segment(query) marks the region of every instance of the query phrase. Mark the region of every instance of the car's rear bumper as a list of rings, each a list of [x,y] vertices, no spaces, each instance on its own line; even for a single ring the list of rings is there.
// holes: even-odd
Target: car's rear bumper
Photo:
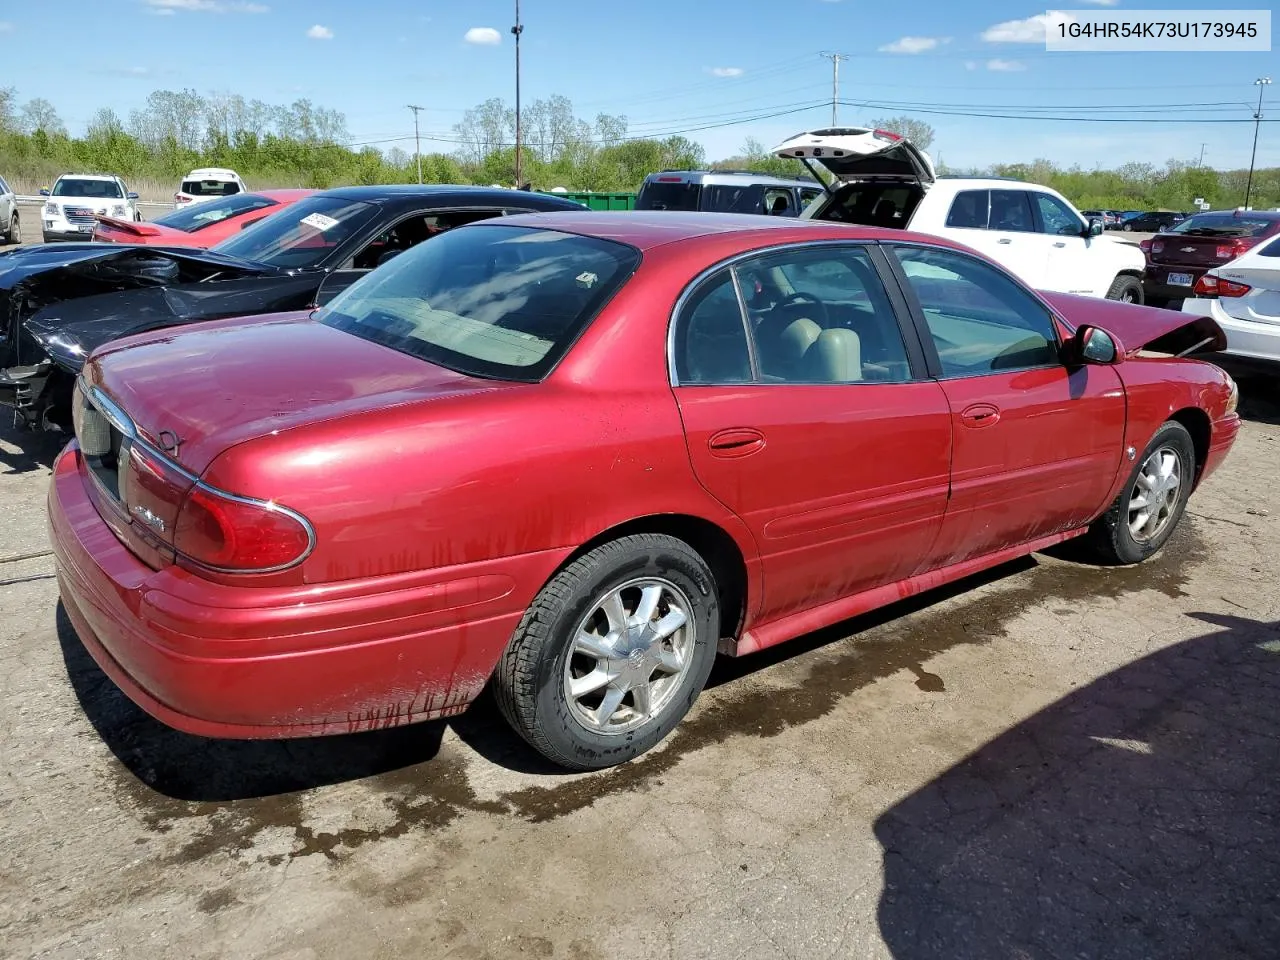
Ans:
[[[44,229],[42,232],[44,242],[83,241],[87,242],[92,240],[92,234],[83,232],[78,230],[56,229]]]
[[[1163,265],[1148,265],[1143,272],[1142,281],[1145,298],[1182,299],[1194,296],[1193,289],[1198,279],[1211,268],[1203,266],[1195,267],[1161,264]],[[1188,275],[1190,279],[1188,284],[1184,285],[1179,284],[1175,285],[1166,283],[1169,273]]]
[[[168,725],[196,735],[231,738],[287,737],[349,732],[397,725],[459,713],[480,693],[532,594],[561,558],[557,555],[538,553],[439,570],[306,587],[234,587],[211,583],[176,566],[155,570],[139,561],[113,534],[91,502],[74,443],[56,462],[49,495],[49,523],[62,599],[68,617],[84,645],[106,674],[141,708]]]
[[[1225,311],[1221,305],[1221,301],[1215,298],[1189,298],[1184,301],[1182,309],[1184,313],[1212,317],[1227,335],[1227,346],[1223,353],[1252,360],[1280,364],[1280,324],[1252,321],[1235,317]]]

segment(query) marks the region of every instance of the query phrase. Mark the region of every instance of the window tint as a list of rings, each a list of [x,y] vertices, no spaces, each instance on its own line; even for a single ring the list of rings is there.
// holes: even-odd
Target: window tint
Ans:
[[[897,257],[923,311],[945,377],[981,375],[997,371],[1051,365],[1058,362],[1057,340],[1051,317],[1043,305],[1003,273],[976,259],[955,252],[919,247],[896,247]]]
[[[806,188],[800,189],[800,201],[802,209],[817,199],[824,195],[824,191],[820,189]]]
[[[919,187],[880,183],[844,185],[823,209],[817,219],[891,228],[905,228],[910,220],[921,194]]]
[[[355,269],[372,269],[392,251],[399,253],[457,226],[501,215],[500,210],[486,210],[429,214],[416,213],[399,221],[367,244],[361,251],[354,255],[346,265]]]
[[[51,193],[53,196],[73,198],[118,199],[124,196],[118,183],[107,180],[97,180],[64,178],[57,181]]]
[[[751,293],[748,307],[761,379],[765,382],[842,383],[867,381],[898,382],[910,379],[910,370],[898,321],[881,282],[865,250],[858,247],[823,247],[776,253],[750,262],[738,269],[743,289]]]
[[[717,384],[750,382],[752,378],[747,334],[730,272],[726,269],[702,284],[684,306],[677,320],[676,373],[680,384]]]
[[[0,178],[0,193],[7,194],[11,193],[12,191],[6,181]]]
[[[1212,213],[1193,216],[1172,228],[1169,232],[1197,236],[1232,237],[1257,237],[1265,235],[1274,225],[1275,221],[1261,218],[1248,218],[1229,213]]]
[[[1010,232],[1034,232],[1034,221],[1028,192],[1023,190],[990,190],[990,214],[988,223],[989,229]]]
[[[613,294],[627,281],[641,258],[638,250],[617,242],[545,230],[480,224],[447,232],[431,243],[421,243],[339,293],[316,317],[325,324],[429,362],[474,376],[530,382],[544,378]]]
[[[1258,250],[1258,254],[1263,257],[1274,258],[1280,257],[1280,237],[1264,246]]]
[[[638,193],[636,201],[636,210],[668,210],[691,211],[698,210],[702,188],[700,184],[678,180],[666,181],[653,179],[645,182]]]
[[[1079,236],[1085,227],[1078,217],[1063,202],[1052,196],[1038,192],[1033,194],[1043,224],[1042,232],[1049,234]]]
[[[234,181],[214,180],[183,180],[179,191],[194,197],[213,197],[230,196],[241,192],[239,184]]]
[[[989,204],[989,191],[983,190],[960,191],[954,199],[946,221],[946,226],[960,228],[987,229]]]
[[[700,210],[714,212],[757,214],[761,213],[764,194],[764,188],[756,184],[734,185],[704,185]]]
[[[191,233],[220,222],[232,217],[278,205],[277,202],[261,195],[241,194],[224,200],[211,200],[197,205],[189,205],[158,218],[153,222]]]
[[[771,188],[765,190],[764,199],[764,213],[779,216],[792,216],[796,213],[792,199],[792,190],[785,188]]]

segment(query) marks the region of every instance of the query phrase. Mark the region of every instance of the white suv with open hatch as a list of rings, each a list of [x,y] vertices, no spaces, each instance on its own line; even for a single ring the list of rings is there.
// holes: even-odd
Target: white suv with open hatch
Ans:
[[[775,156],[800,159],[815,174],[814,161],[824,167],[837,181],[801,213],[801,218],[910,230],[947,238],[983,253],[1037,289],[1142,303],[1142,275],[1146,258],[1137,244],[1104,234],[1102,219],[1085,219],[1062,195],[1047,187],[1020,181],[993,178],[937,177],[929,157],[898,134],[863,128],[834,128],[799,134],[774,149]]]

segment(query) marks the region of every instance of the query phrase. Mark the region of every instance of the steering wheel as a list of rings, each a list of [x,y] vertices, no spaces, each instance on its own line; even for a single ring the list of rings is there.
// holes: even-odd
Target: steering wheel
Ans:
[[[829,318],[825,304],[814,295],[797,291],[786,296],[778,304],[779,308],[784,308],[801,304],[812,305],[816,308],[817,317],[812,317],[825,329],[829,324]]]

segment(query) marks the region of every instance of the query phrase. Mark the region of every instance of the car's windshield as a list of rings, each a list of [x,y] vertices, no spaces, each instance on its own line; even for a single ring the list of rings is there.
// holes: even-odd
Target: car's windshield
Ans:
[[[371,204],[332,196],[319,196],[305,199],[293,205],[279,217],[271,217],[216,245],[213,249],[226,255],[262,263],[281,269],[304,269],[318,266],[332,255],[376,215],[377,207]]]
[[[702,188],[700,184],[686,181],[671,181],[649,180],[642,185],[636,200],[636,210],[661,210],[694,211],[698,210]]]
[[[101,180],[62,178],[56,182],[51,192],[53,196],[73,198],[108,199],[121,199],[124,195],[118,183],[108,180]]]
[[[152,223],[191,233],[238,215],[278,205],[276,201],[262,195],[248,194],[240,194],[223,200],[214,200],[180,209],[155,219]]]
[[[1256,237],[1264,235],[1275,224],[1271,220],[1260,218],[1246,218],[1228,214],[1201,214],[1187,219],[1172,228],[1170,233],[1198,236],[1231,237]]]
[[[637,250],[621,243],[549,230],[485,225],[457,228],[408,250],[348,288],[317,313],[317,319],[333,327],[433,363],[474,376],[532,382],[545,377],[607,301],[634,271],[641,257]]]

